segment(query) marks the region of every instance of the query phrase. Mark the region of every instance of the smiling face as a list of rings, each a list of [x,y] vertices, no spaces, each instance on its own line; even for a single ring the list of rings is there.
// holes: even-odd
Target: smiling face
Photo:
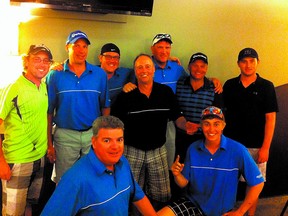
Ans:
[[[152,59],[150,57],[143,55],[139,57],[138,57],[134,65],[135,75],[138,81],[138,84],[144,84],[153,83],[153,80],[155,69]]]
[[[189,64],[188,70],[190,71],[190,76],[191,74],[192,79],[196,80],[200,80],[204,79],[205,74],[206,75],[208,68],[208,64],[207,64],[201,60],[195,60],[195,61]]]
[[[92,137],[92,144],[94,152],[99,159],[106,167],[108,169],[112,171],[114,170],[114,165],[118,162],[122,155],[124,150],[124,144],[123,129],[119,128],[100,128],[97,135]]]
[[[238,67],[239,67],[241,71],[241,75],[245,76],[247,77],[252,76],[256,74],[257,66],[258,68],[259,60],[257,58],[247,57],[244,58],[238,61]]]
[[[26,57],[25,58],[24,62],[26,74],[26,77],[30,80],[34,82],[41,82],[42,79],[46,76],[49,71],[50,65],[51,65],[51,61],[49,58],[48,54],[44,51],[41,51],[36,54],[32,55],[32,54]]]
[[[88,45],[87,40],[83,39],[78,39],[74,44],[70,44],[66,45],[66,48],[68,52],[69,58],[69,63],[72,64],[85,64],[86,58],[87,60],[88,50]]]
[[[106,52],[100,55],[99,54],[99,59],[101,67],[106,73],[109,73],[114,74],[114,73],[119,66],[120,60],[120,55],[118,53],[114,52]]]
[[[167,63],[165,62],[169,61],[168,60],[170,56],[171,50],[171,43],[167,41],[163,40],[161,40],[161,41],[155,44],[151,47],[151,50],[152,54],[157,62],[160,66]]]
[[[205,137],[205,142],[212,143],[220,144],[221,138],[222,133],[225,127],[225,123],[223,120],[216,118],[208,119],[210,118],[208,118],[201,121],[201,126],[203,133]]]

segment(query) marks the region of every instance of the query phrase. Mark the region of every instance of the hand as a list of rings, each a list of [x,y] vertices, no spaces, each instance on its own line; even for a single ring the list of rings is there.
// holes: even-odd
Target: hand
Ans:
[[[210,80],[212,81],[215,87],[214,89],[215,93],[218,93],[219,94],[223,92],[223,88],[219,79],[215,78],[211,78]]]
[[[123,90],[126,94],[127,93],[137,88],[138,87],[134,84],[130,82],[126,84],[125,84],[123,88]]]
[[[189,135],[192,135],[197,132],[199,127],[200,127],[200,124],[198,124],[187,121],[185,125],[186,129],[186,133]]]
[[[170,60],[177,63],[179,65],[181,65],[180,59],[178,57],[170,56],[169,59]]]
[[[4,159],[2,160],[1,158],[0,163],[0,168],[1,166],[0,173],[0,179],[7,180],[9,180],[11,177],[12,173],[10,168],[6,161]]]
[[[51,67],[50,69],[52,70],[61,71],[64,69],[63,63],[55,62]]]
[[[172,165],[171,168],[171,170],[174,176],[179,176],[177,175],[181,174],[182,171],[184,167],[184,164],[182,164],[179,162],[180,158],[180,157],[178,154],[175,161]]]
[[[261,148],[260,148],[258,152],[257,164],[258,163],[263,163],[268,161],[269,157],[269,149]]]
[[[53,146],[54,145],[49,145],[48,148],[47,153],[47,157],[50,163],[53,163],[51,164],[55,163],[56,159],[56,155],[55,150]]]

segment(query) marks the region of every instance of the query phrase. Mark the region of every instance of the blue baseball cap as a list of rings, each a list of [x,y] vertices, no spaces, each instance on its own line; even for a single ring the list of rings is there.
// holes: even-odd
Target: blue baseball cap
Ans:
[[[87,42],[89,46],[91,44],[89,40],[87,35],[83,32],[79,30],[77,30],[72,32],[71,32],[68,37],[66,42],[66,46],[68,44],[73,44],[79,39],[85,39]]]

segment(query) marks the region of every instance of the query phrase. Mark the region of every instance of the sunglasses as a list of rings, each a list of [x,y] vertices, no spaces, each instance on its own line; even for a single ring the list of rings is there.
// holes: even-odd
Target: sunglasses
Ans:
[[[216,115],[220,118],[223,119],[224,117],[222,110],[220,108],[213,106],[211,106],[206,108],[202,111],[201,118],[202,118],[208,115]]]
[[[166,38],[171,40],[171,35],[169,34],[157,34],[153,39],[153,40],[158,39],[162,39]]]

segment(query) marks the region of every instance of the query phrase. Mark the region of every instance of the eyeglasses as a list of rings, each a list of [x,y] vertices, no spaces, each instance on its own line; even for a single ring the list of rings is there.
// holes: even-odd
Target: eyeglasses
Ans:
[[[222,119],[224,118],[224,116],[222,110],[219,108],[214,106],[210,106],[206,108],[202,111],[201,118],[201,119],[206,116],[209,115],[215,115]]]
[[[121,56],[116,56],[106,55],[102,55],[108,60],[113,60],[111,59],[118,61],[119,61],[120,57]]]
[[[50,59],[46,58],[42,59],[39,57],[34,57],[36,58],[32,58],[33,63],[37,63],[37,64],[42,62],[44,62],[42,63],[47,65],[52,63],[52,61]]]
[[[157,39],[161,39],[166,38],[171,40],[171,35],[169,34],[164,34],[160,33],[162,34],[157,34],[154,38],[153,40]]]

